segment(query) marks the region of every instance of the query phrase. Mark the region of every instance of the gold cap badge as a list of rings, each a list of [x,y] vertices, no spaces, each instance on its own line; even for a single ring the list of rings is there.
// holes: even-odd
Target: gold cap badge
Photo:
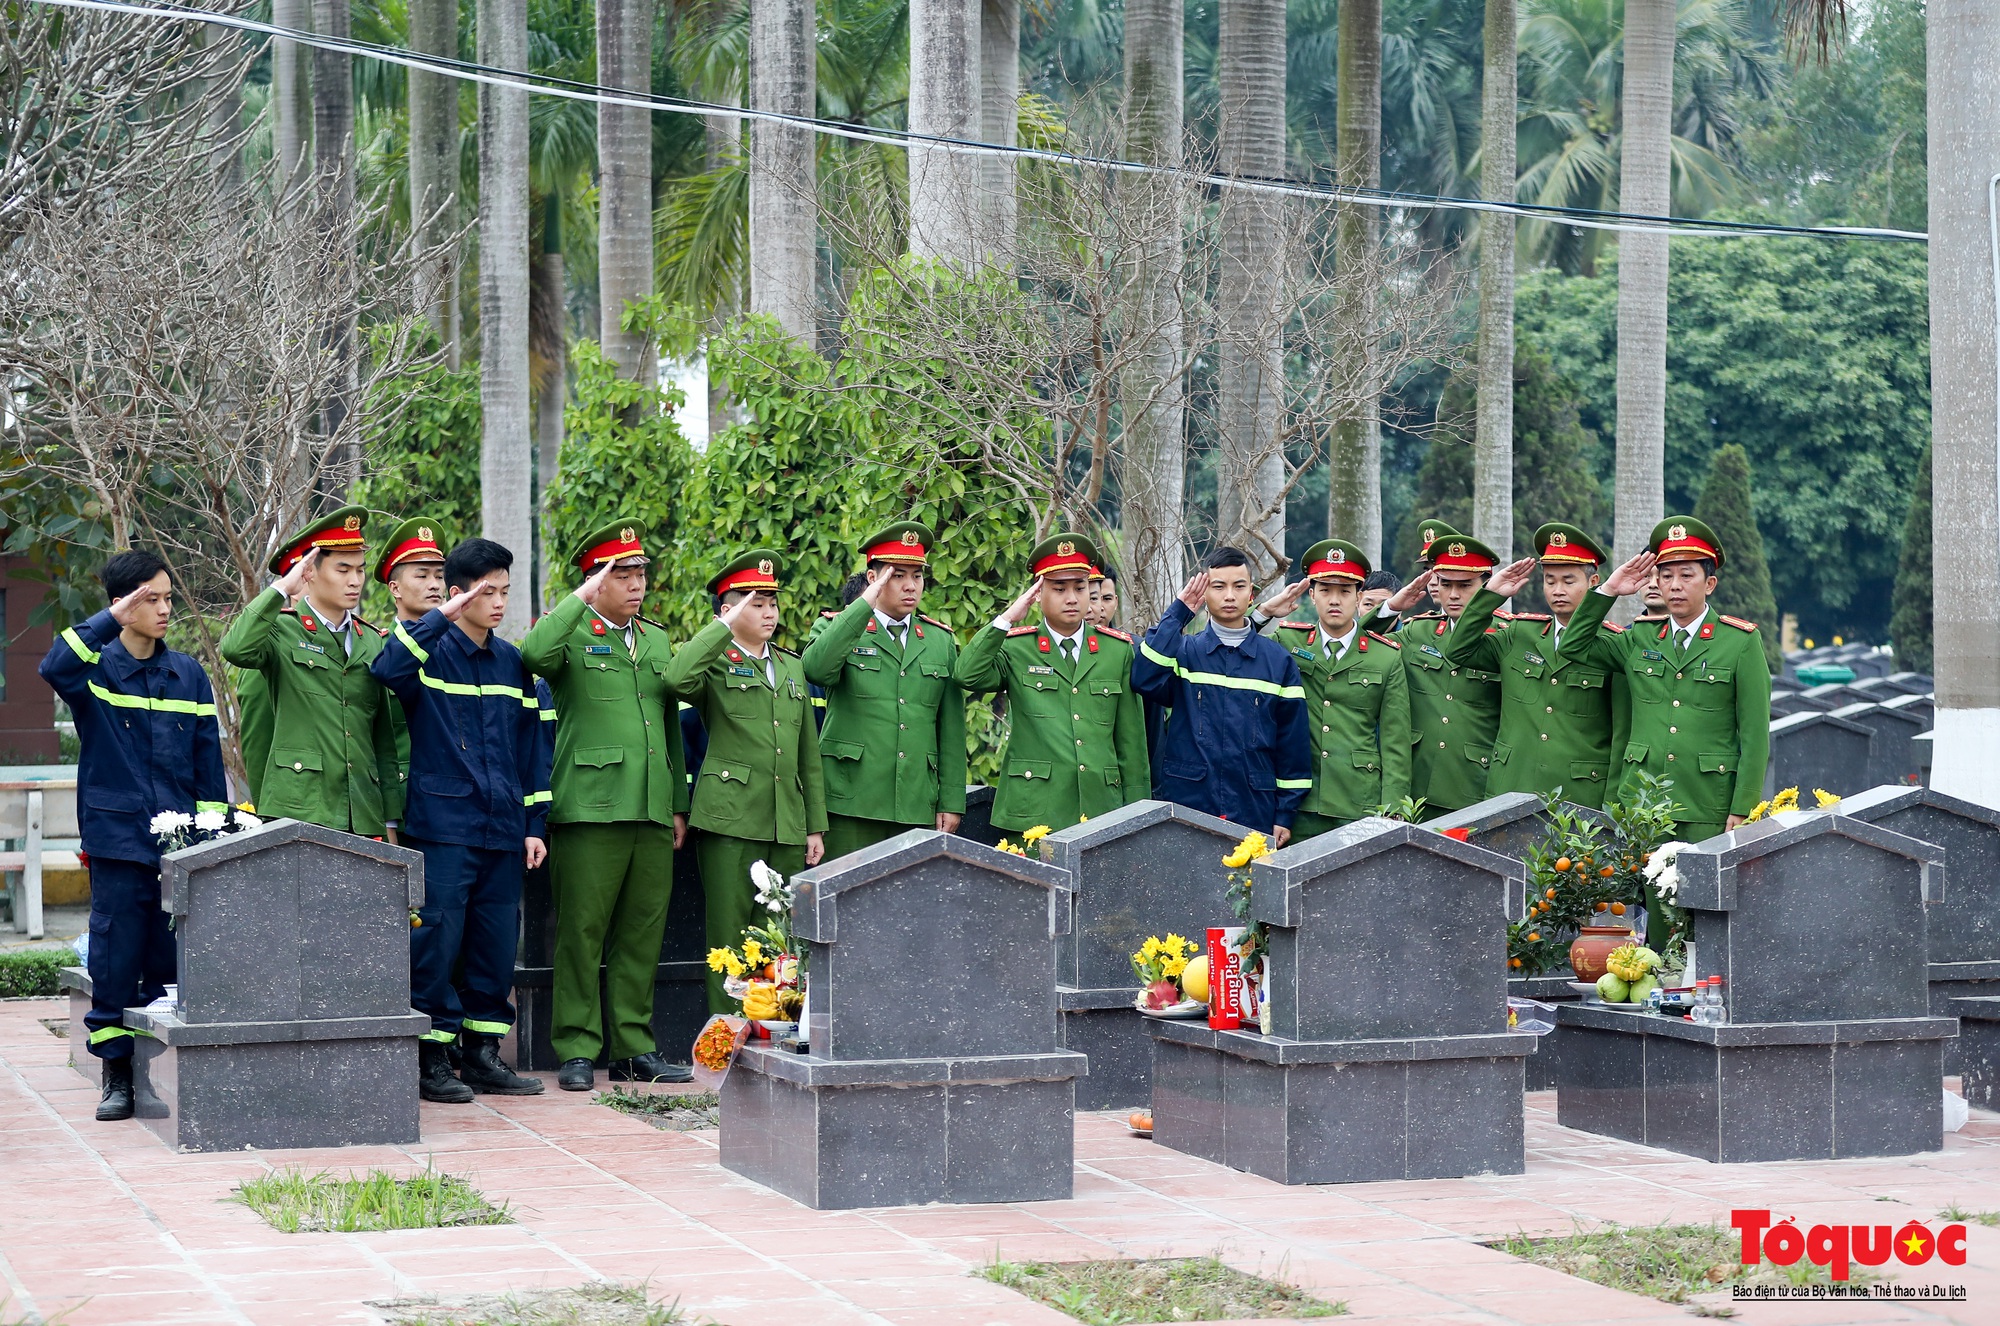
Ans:
[[[1685,526],[1677,524],[1670,527],[1668,533],[1669,539],[1679,540],[1687,537],[1687,531]]]
[[[1070,541],[1062,541],[1058,543],[1056,551],[1060,556],[1070,556],[1074,555],[1076,551],[1076,547],[1074,543]]]
[[[1562,548],[1568,546],[1568,540],[1566,534],[1559,531],[1551,534],[1547,545],[1551,547]]]
[[[351,515],[346,517],[343,523],[343,528],[348,531],[355,531],[361,528],[361,521],[359,516]]]
[[[1436,537],[1436,531],[1430,528],[1426,528],[1421,531],[1421,536],[1424,543],[1428,544],[1435,541]]]
[[[1463,557],[1466,553],[1466,546],[1462,543],[1456,543],[1449,544],[1448,551],[1449,555],[1456,557]]]
[[[1344,552],[1337,548],[1329,551],[1328,558],[1329,562],[1336,563],[1343,563],[1345,560]]]
[[[427,541],[434,541],[434,536],[433,531],[430,527],[424,526],[418,526],[417,535],[420,539]]]
[[[920,541],[917,531],[905,529],[899,538],[903,545],[913,547],[918,545]]]
[[[621,542],[629,543],[635,541],[636,537],[635,531],[630,527],[625,527],[620,530],[619,538]]]
[[[764,575],[770,575],[774,573],[774,563],[769,559],[761,559],[758,563],[758,571]]]

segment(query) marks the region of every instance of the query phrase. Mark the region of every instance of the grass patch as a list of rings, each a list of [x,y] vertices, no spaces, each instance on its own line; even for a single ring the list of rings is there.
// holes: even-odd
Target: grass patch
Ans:
[[[2000,1211],[1973,1211],[1962,1208],[1955,1202],[1939,1213],[1939,1219],[1962,1223],[1977,1223],[1984,1226],[1993,1227],[2000,1226]]]
[[[0,954],[0,998],[45,997],[57,995],[60,972],[63,967],[78,965],[75,952],[68,948],[55,949],[29,949]]]
[[[720,1128],[719,1096],[712,1092],[668,1093],[629,1091],[614,1085],[610,1090],[596,1093],[594,1102],[643,1119],[658,1129],[681,1132]]]
[[[688,1321],[676,1305],[652,1303],[645,1285],[594,1282],[572,1288],[440,1300],[436,1298],[394,1300],[373,1305],[388,1313],[390,1326],[670,1326]]]
[[[1519,1236],[1493,1244],[1511,1255],[1591,1282],[1677,1304],[1685,1303],[1697,1295],[1738,1285],[1801,1286],[1832,1283],[1827,1269],[1803,1260],[1787,1268],[1765,1261],[1748,1268],[1740,1263],[1740,1235],[1715,1226],[1676,1225],[1632,1228],[1618,1227],[1561,1237],[1533,1239]],[[1883,1278],[1856,1264],[1850,1271],[1849,1286],[1862,1286]]]
[[[378,1169],[358,1178],[294,1170],[281,1171],[240,1184],[234,1195],[280,1232],[354,1232],[511,1223],[512,1217],[504,1203],[496,1207],[461,1178],[430,1169],[404,1179]]]
[[[1346,1313],[1345,1303],[1328,1303],[1282,1282],[1241,1272],[1212,1257],[1200,1258],[1096,1261],[1065,1263],[996,1263],[977,1272],[984,1278],[1013,1289],[1092,1326],[1125,1326],[1129,1323],[1332,1317]]]

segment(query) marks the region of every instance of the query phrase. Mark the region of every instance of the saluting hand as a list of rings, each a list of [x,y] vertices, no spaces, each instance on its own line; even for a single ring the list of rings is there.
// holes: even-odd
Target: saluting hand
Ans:
[[[1205,597],[1210,578],[1209,572],[1205,570],[1196,573],[1187,583],[1179,595],[1179,600],[1192,611],[1199,612],[1205,605]]]
[[[321,551],[318,547],[314,547],[295,563],[275,582],[274,587],[288,600],[296,599],[319,558]]]
[[[594,606],[602,592],[608,576],[614,565],[612,561],[607,560],[600,565],[597,570],[587,577],[573,594],[588,606]]]
[[[149,585],[142,585],[109,605],[109,610],[115,621],[122,627],[131,625],[137,618],[140,607],[156,598],[156,592]]]
[[[482,578],[478,583],[448,600],[440,606],[440,610],[447,619],[455,622],[476,597],[495,591],[491,580]]]
[[[1302,579],[1285,587],[1257,607],[1257,611],[1267,618],[1281,619],[1294,610],[1302,599],[1308,587],[1309,581]]]
[[[1003,619],[1011,625],[1018,625],[1039,596],[1042,588],[1042,578],[1038,576],[1032,580],[1028,587],[1002,614]]]
[[[1419,605],[1429,596],[1435,574],[1434,570],[1416,576],[1383,603],[1383,607],[1400,614],[1409,611]]]
[[[1649,551],[1642,551],[1618,567],[1605,581],[1603,587],[1604,591],[1614,596],[1624,596],[1639,592],[1646,586],[1656,562],[1654,554]]]
[[[882,597],[886,591],[889,579],[888,574],[881,574],[870,579],[861,591],[860,596],[872,609],[879,610]]]
[[[1487,588],[1503,598],[1510,598],[1527,586],[1537,561],[1531,556],[1513,562],[1490,577]]]
[[[725,608],[719,615],[719,619],[731,628],[732,633],[754,600],[755,594],[745,593],[736,603]]]

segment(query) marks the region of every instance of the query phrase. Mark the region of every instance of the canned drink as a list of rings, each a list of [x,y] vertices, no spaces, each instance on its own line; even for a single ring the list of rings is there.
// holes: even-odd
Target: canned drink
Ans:
[[[1213,1029],[1235,1029],[1241,1026],[1244,1015],[1240,944],[1246,928],[1241,926],[1207,928],[1207,951],[1210,975],[1209,1026]]]

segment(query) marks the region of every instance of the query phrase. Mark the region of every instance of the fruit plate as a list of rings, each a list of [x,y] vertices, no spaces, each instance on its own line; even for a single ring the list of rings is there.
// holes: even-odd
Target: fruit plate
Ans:
[[[1128,1116],[1128,1129],[1135,1136],[1151,1139],[1153,1135],[1153,1117],[1150,1110],[1135,1112]]]
[[[1148,1016],[1165,1019],[1182,1020],[1206,1016],[1208,1011],[1207,1003],[1191,1000],[1183,1000],[1161,1009],[1154,1009],[1141,1006],[1137,1010]]]
[[[1593,1002],[1600,1003],[1604,1002],[1599,995],[1595,982],[1571,981],[1567,983],[1570,989],[1582,997],[1583,1002],[1589,1003]]]

